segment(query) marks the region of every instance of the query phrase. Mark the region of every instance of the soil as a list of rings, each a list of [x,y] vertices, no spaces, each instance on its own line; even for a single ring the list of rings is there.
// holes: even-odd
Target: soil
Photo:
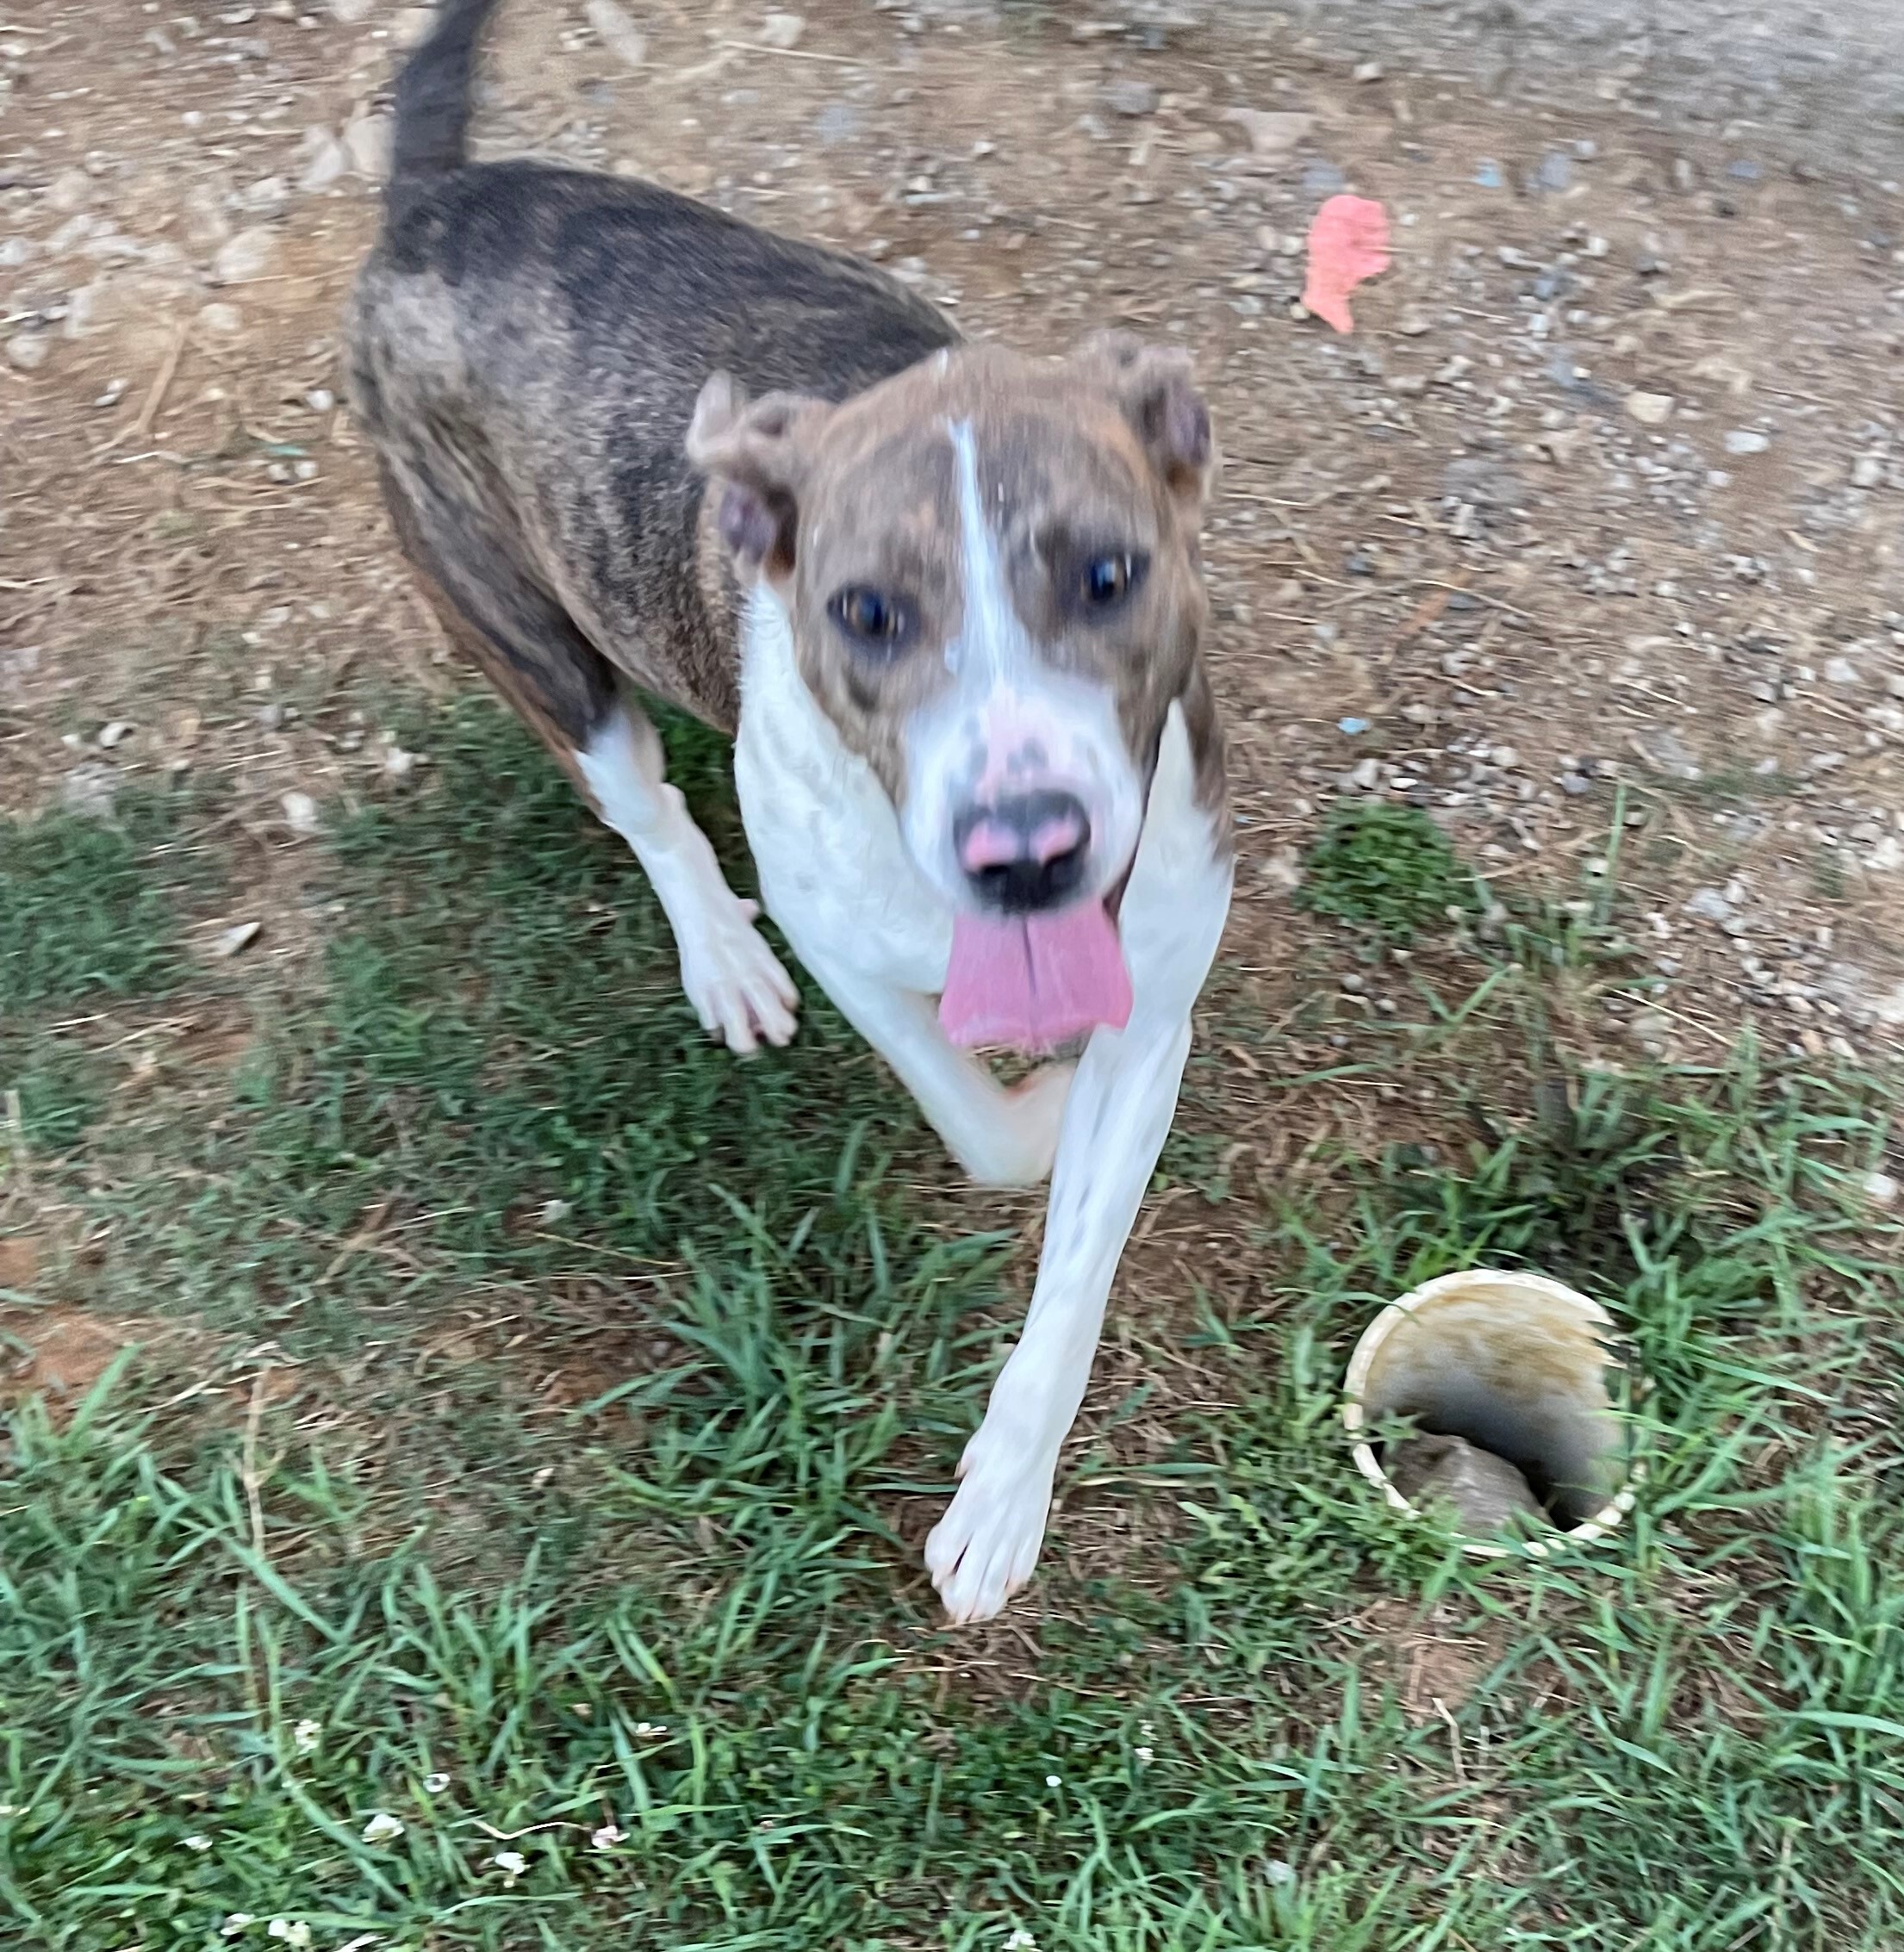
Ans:
[[[1867,1061],[1904,1032],[1904,453],[1895,383],[1904,345],[1903,23],[1882,0],[1817,25],[1800,9],[1601,8],[1583,33],[1556,7],[1257,5],[813,4],[802,17],[741,6],[516,4],[505,9],[481,93],[479,148],[653,176],[768,225],[863,252],[934,295],[972,333],[1050,351],[1117,324],[1194,349],[1226,457],[1210,529],[1216,680],[1231,729],[1242,873],[1229,960],[1272,1019],[1297,996],[1304,923],[1287,899],[1301,850],[1338,799],[1386,794],[1424,805],[1499,887],[1576,901],[1618,874],[1646,980],[1596,1002],[1615,1047],[1709,1059],[1751,1025],[1778,1052]],[[109,803],[123,780],[187,769],[230,788],[267,890],[326,803],[398,771],[373,715],[392,681],[459,682],[390,543],[363,445],[338,401],[337,319],[375,222],[391,65],[428,20],[418,7],[15,0],[0,30],[0,811]],[[1352,336],[1297,314],[1304,231],[1322,198],[1344,187],[1384,201],[1394,222],[1394,267],[1357,293]],[[1302,115],[1259,139],[1237,110]]]

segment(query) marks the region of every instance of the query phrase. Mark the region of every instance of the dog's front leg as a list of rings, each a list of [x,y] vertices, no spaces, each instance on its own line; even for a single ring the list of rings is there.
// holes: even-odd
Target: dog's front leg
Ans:
[[[1145,836],[1123,906],[1122,933],[1136,1000],[1125,1029],[1094,1032],[1073,1079],[1058,1138],[1042,1254],[1023,1336],[998,1377],[982,1424],[962,1455],[958,1494],[926,1543],[926,1561],[953,1623],[990,1618],[1030,1576],[1042,1540],[1059,1452],[1083,1400],[1116,1268],[1172,1122],[1191,1040],[1190,1014],[1215,954],[1228,911],[1231,864],[1210,817],[1191,798],[1185,766],[1167,741]]]
[[[997,1379],[982,1425],[963,1452],[957,1495],[927,1542],[926,1562],[954,1623],[991,1617],[1030,1576],[1042,1540],[1058,1454],[1084,1396],[1114,1272],[1170,1125],[1191,1037],[1188,1018],[1095,1035],[1080,1063],[1061,1131],[1040,1268],[1023,1336]]]

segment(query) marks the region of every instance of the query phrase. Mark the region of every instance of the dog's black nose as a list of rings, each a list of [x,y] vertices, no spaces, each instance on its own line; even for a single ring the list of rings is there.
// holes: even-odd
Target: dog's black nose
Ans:
[[[1092,831],[1083,804],[1070,793],[1045,790],[967,810],[955,822],[954,839],[958,859],[972,887],[987,907],[1017,915],[1057,907],[1072,898],[1084,880]]]

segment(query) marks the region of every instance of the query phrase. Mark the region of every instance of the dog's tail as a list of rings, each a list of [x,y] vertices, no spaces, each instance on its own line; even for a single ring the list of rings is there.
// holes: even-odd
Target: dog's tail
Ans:
[[[465,163],[477,40],[498,0],[440,0],[436,22],[400,71],[395,87],[395,123],[391,181],[393,187],[452,171]]]

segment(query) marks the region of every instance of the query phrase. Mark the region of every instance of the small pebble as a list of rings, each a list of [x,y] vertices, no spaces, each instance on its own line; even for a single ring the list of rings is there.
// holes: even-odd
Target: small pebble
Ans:
[[[87,818],[109,819],[115,812],[119,774],[114,768],[99,762],[90,762],[74,768],[64,776],[61,784],[61,805],[68,811]]]
[[[279,248],[276,233],[265,226],[253,226],[238,232],[220,248],[213,260],[213,276],[219,283],[234,283],[252,281],[265,276],[276,260]]]
[[[760,40],[763,45],[779,50],[789,49],[799,44],[805,33],[806,21],[802,15],[789,11],[773,11],[764,16],[760,32]]]
[[[1106,84],[1102,93],[1102,98],[1106,107],[1117,115],[1134,118],[1147,116],[1155,112],[1160,103],[1160,91],[1154,84],[1132,78],[1120,78]]]
[[[645,62],[648,48],[647,36],[627,11],[614,0],[586,0],[583,16],[605,48],[625,66],[638,69]],[[791,40],[778,43],[769,37],[768,24],[763,23],[761,38],[768,46],[792,46],[800,36],[797,26]],[[784,19],[799,22],[799,16],[768,16],[768,22]]]
[[[215,942],[212,950],[213,956],[221,959],[229,959],[240,954],[255,940],[261,931],[262,923],[253,920],[236,924],[224,930]]]

